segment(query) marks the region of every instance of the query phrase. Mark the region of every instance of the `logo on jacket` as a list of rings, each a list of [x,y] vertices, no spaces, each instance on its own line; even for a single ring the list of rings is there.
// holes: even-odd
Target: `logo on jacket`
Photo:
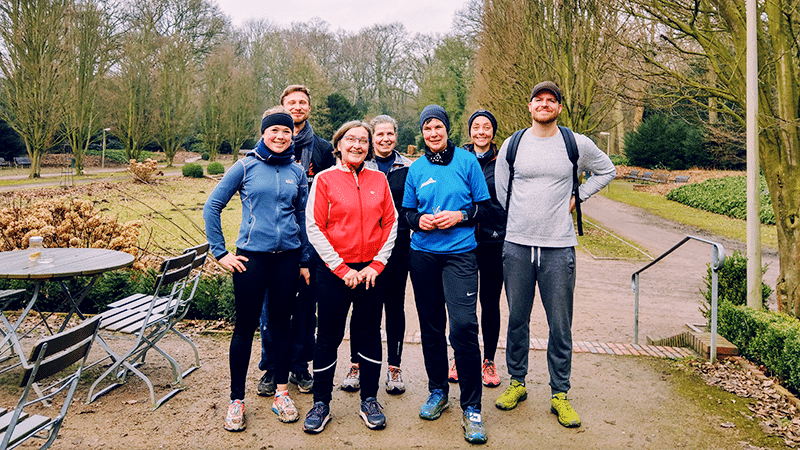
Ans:
[[[421,184],[420,188],[425,187],[425,186],[436,182],[437,181],[432,178],[429,178],[429,179]]]

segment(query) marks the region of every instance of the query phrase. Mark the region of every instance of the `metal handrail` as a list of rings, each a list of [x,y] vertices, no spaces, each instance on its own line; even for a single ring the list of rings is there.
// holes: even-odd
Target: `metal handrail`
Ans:
[[[710,358],[712,363],[716,362],[716,343],[717,321],[718,291],[718,271],[724,264],[726,255],[724,247],[720,244],[703,238],[687,235],[683,240],[645,266],[632,274],[632,286],[635,297],[634,343],[638,345],[639,305],[639,274],[660,261],[685,243],[692,239],[712,245],[712,293],[711,316],[711,345]]]

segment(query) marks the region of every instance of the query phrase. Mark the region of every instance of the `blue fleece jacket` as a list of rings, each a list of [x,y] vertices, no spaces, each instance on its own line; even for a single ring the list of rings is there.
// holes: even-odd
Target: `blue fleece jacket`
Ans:
[[[207,236],[212,254],[218,259],[223,257],[227,252],[221,224],[221,212],[235,193],[239,192],[242,203],[242,219],[236,244],[236,248],[259,252],[271,252],[303,248],[301,263],[307,263],[310,258],[310,249],[305,228],[305,209],[308,193],[308,184],[305,172],[299,164],[292,162],[281,165],[268,164],[258,157],[255,152],[250,152],[231,167],[213,191],[204,205],[203,214]]]

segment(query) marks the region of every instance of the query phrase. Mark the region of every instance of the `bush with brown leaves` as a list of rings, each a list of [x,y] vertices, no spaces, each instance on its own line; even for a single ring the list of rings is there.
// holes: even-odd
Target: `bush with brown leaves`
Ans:
[[[164,176],[164,173],[158,167],[158,162],[148,157],[144,162],[138,162],[135,160],[130,160],[129,170],[132,174],[135,180],[144,183],[150,183],[158,175]]]
[[[26,202],[20,200],[0,210],[0,252],[27,248],[31,236],[42,236],[45,247],[62,248],[74,247],[95,248],[103,248],[122,251],[136,256],[138,252],[137,244],[142,221],[120,223],[117,216],[103,216],[96,211],[91,201],[75,199],[67,197],[52,197]]]

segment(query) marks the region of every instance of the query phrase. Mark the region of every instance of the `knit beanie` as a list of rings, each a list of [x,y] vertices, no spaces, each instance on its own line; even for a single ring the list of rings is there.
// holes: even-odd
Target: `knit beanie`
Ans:
[[[469,119],[468,124],[468,133],[471,128],[472,123],[477,117],[482,116],[486,117],[490,122],[492,126],[492,139],[495,135],[497,130],[497,122],[495,118],[492,113],[487,110],[479,109],[472,114]]]
[[[449,135],[450,125],[449,118],[445,110],[441,106],[432,104],[425,107],[421,112],[419,125],[421,130],[422,130],[424,123],[430,119],[437,119],[441,121],[444,125],[447,132]]]

